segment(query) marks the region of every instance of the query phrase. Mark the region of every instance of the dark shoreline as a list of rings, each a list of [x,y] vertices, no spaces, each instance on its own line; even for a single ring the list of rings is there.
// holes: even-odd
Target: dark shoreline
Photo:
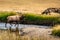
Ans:
[[[42,26],[40,25],[45,26],[54,26],[56,24],[50,23],[32,23],[22,22],[19,24],[30,25],[39,25]],[[5,22],[0,22],[1,23],[7,23]],[[13,22],[12,24],[14,24]]]

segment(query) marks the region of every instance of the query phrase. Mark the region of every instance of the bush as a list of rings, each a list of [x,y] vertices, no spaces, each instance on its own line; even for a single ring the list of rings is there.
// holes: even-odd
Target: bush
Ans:
[[[60,38],[60,25],[55,27],[54,27],[52,31],[52,34],[56,36],[59,36]]]

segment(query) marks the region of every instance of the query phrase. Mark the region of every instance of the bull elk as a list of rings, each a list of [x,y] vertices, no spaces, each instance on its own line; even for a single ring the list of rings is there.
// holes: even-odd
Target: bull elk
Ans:
[[[8,16],[7,19],[5,26],[6,27],[7,27],[7,23],[9,23],[12,27],[12,23],[14,23],[16,27],[17,23],[19,26],[20,21],[24,18],[23,14],[21,15],[20,15]]]

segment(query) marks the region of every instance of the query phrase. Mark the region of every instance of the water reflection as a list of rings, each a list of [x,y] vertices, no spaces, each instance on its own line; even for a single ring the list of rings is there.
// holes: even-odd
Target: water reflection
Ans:
[[[17,28],[21,28],[30,27],[34,27],[45,28],[50,28],[48,26],[44,26],[36,25],[29,25],[23,24],[19,24],[19,27]],[[0,29],[5,29],[9,28],[11,26],[8,22],[7,27],[8,28],[5,28],[5,23],[0,23]],[[12,28],[15,29],[16,28],[15,24],[11,24],[13,25]]]

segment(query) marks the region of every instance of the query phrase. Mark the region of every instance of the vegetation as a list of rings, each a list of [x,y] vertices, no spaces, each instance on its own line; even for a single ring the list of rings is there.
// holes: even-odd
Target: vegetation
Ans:
[[[59,16],[54,16],[44,15],[40,15],[36,14],[38,15],[34,14],[30,13],[32,14],[25,14],[25,17],[24,22],[28,24],[41,24],[50,25],[59,24],[60,23],[60,19]]]
[[[22,36],[16,33],[17,32],[11,32],[10,34],[9,30],[0,30],[0,40],[56,40],[52,37],[39,36],[37,35],[38,36],[34,35],[36,36],[31,36],[27,34],[27,35]]]
[[[60,24],[60,17],[58,16],[45,15],[40,15],[31,13],[22,14],[24,15],[24,17],[21,23],[28,24],[36,24],[41,25],[39,24],[44,25],[51,25]],[[11,15],[16,15],[16,12],[10,12],[4,11],[6,12],[0,12],[0,21],[5,22],[7,17]]]
[[[17,13],[13,12],[9,12],[5,11],[4,12],[0,12],[0,21],[4,21],[2,22],[6,21],[7,17],[11,15],[15,15]]]
[[[22,23],[26,23],[26,24],[44,24],[44,25],[54,25],[54,24],[60,24],[60,16],[53,16],[53,15],[38,15],[38,14],[37,15],[32,13],[29,13],[30,14],[27,13],[22,15],[24,15],[24,18]],[[43,36],[42,37],[35,37],[34,35],[32,38],[31,36],[27,35],[22,36],[17,33],[14,32],[10,33],[8,30],[7,31],[4,30],[4,31],[3,30],[2,31],[0,30],[0,33],[1,35],[0,35],[0,40],[46,40],[46,39],[50,39]],[[0,12],[0,21],[2,21],[2,22],[6,21],[6,19],[8,16],[10,16],[10,15],[16,15],[16,12],[7,12],[5,11],[5,12]],[[60,27],[59,26],[58,27],[54,27],[52,32],[53,35],[60,36]],[[18,34],[18,35],[17,35]],[[51,38],[50,38],[51,39]]]
[[[58,25],[54,27],[53,28],[52,34],[56,36],[59,36],[60,38],[60,25]]]

